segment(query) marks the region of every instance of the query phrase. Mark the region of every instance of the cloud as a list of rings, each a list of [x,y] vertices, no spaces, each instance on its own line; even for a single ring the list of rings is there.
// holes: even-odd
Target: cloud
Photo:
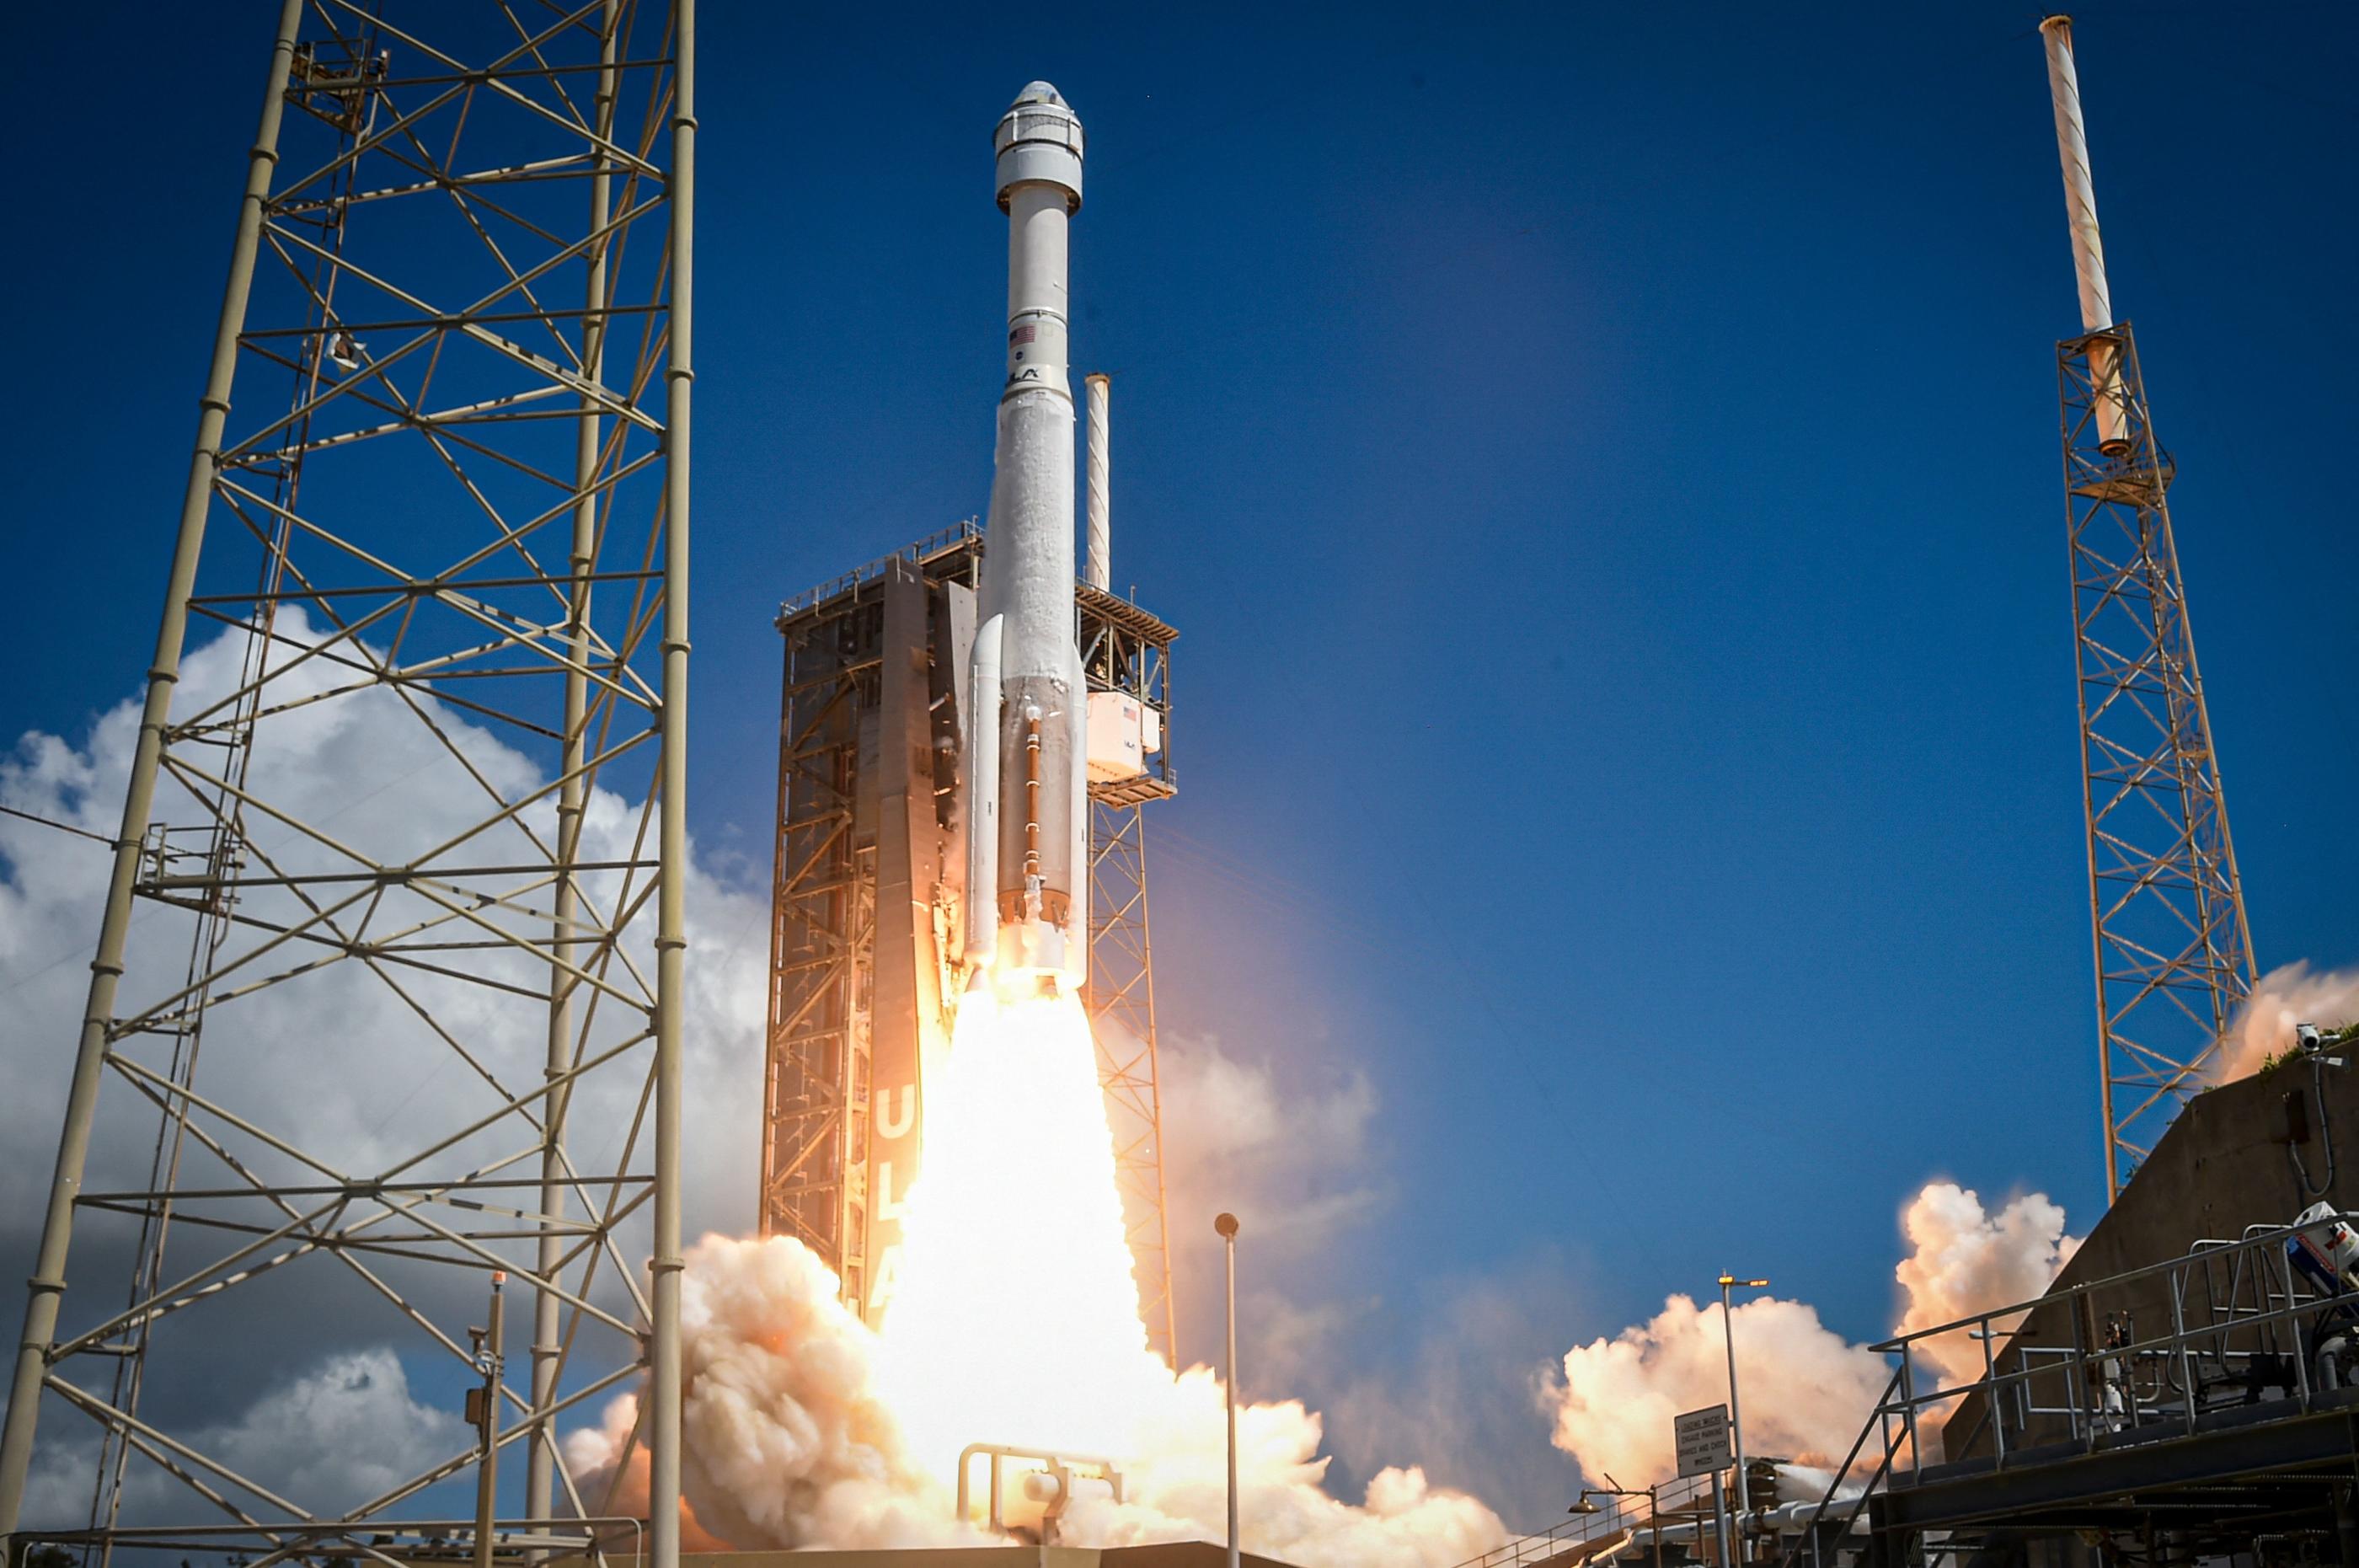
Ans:
[[[338,1173],[364,1178],[398,1166],[498,1104],[486,1074],[513,1089],[539,1083],[546,1051],[548,968],[462,921],[448,929],[478,941],[424,959],[495,984],[462,984],[425,968],[339,959],[288,981],[217,1000],[207,1014],[196,1085],[206,1097],[282,1136]],[[284,708],[263,718],[247,782],[255,797],[389,866],[412,859],[546,783],[549,766],[457,710],[416,697],[446,744],[388,687],[323,695],[347,673],[319,659],[280,671],[271,688]],[[16,1193],[46,1192],[110,859],[105,846],[12,816],[0,819],[0,1000],[12,1020],[0,1040],[0,1182]],[[220,1410],[285,1367],[379,1353],[389,1343],[450,1367],[456,1358],[409,1332],[397,1310],[334,1258],[314,1254],[172,1316],[152,1361],[140,1413],[177,1435],[246,1441],[215,1423]],[[739,1227],[753,1218],[766,953],[766,898],[717,881],[691,857],[684,878],[690,952],[687,973],[685,1192],[690,1224]],[[127,700],[101,714],[80,738],[28,733],[0,763],[0,802],[112,838],[137,731],[137,704]],[[118,1076],[103,1086],[84,1192],[145,1188],[157,1138],[157,1110]],[[102,1210],[84,1210],[75,1232],[67,1323],[91,1323],[124,1304],[136,1226]],[[182,985],[195,924],[184,911],[142,899],[133,924],[121,1008],[148,1006]],[[610,1171],[638,1110],[639,1074],[624,1064],[582,1082],[568,1139],[579,1170]],[[231,987],[321,957],[325,950],[291,943],[263,953],[270,926],[306,918],[293,894],[259,887],[246,892],[226,953],[255,954]],[[378,1254],[369,1265],[446,1327],[480,1312],[481,1276]],[[310,1486],[379,1442],[363,1427],[311,1429],[312,1452],[255,1453],[258,1479]],[[174,712],[195,715],[235,688],[245,637],[235,630],[189,649]],[[280,819],[250,811],[251,856],[294,876],[344,869],[350,863]],[[601,788],[586,802],[584,856],[611,862],[631,856],[642,817],[638,801]],[[532,1143],[532,1131],[512,1119],[415,1167],[408,1175],[450,1174]],[[243,1243],[201,1227],[208,1205],[190,1203],[171,1233],[175,1275]],[[0,1273],[23,1279],[38,1227],[38,1203],[0,1207]],[[315,1182],[326,1179],[254,1139],[223,1133],[249,1168]],[[631,1348],[619,1334],[584,1333],[576,1342],[573,1379],[610,1367]],[[237,1187],[236,1174],[193,1141],[182,1150],[182,1185]],[[428,911],[417,895],[388,890],[368,918],[372,935],[397,930]],[[483,835],[480,859],[527,864],[536,851],[514,825]],[[52,1399],[44,1412],[43,1448],[77,1443],[88,1423]],[[158,789],[158,820],[189,825],[200,813],[185,788],[168,782]],[[176,1041],[163,1032],[126,1040],[124,1050],[162,1071]],[[644,1211],[617,1235],[623,1268],[639,1269],[647,1247]],[[592,1298],[620,1317],[635,1315],[610,1261]],[[592,1041],[619,1040],[629,1014],[608,1000],[592,1024]],[[279,612],[282,660],[314,633],[290,606]],[[651,977],[651,919],[639,920],[624,950]],[[554,807],[544,800],[519,813],[547,842]],[[590,892],[612,908],[620,877],[601,873]],[[262,1206],[212,1205],[215,1217],[249,1222]],[[486,906],[475,911],[489,923],[536,919]],[[466,1046],[472,1063],[436,1036],[438,1025]]]
[[[403,1363],[389,1347],[376,1346],[327,1356],[308,1372],[265,1394],[232,1421],[178,1435],[227,1467],[301,1501],[317,1512],[337,1514],[372,1499],[471,1446],[474,1438],[457,1413],[415,1399]],[[94,1442],[71,1441],[44,1444],[29,1480],[24,1517],[32,1525],[48,1528],[79,1526],[87,1517],[97,1453]],[[127,1473],[124,1523],[136,1524],[190,1513],[190,1495],[158,1468],[136,1460]]]
[[[1675,1415],[1727,1402],[1726,1327],[1718,1301],[1701,1307],[1686,1294],[1671,1295],[1652,1320],[1568,1351],[1546,1397],[1553,1408],[1555,1445],[1571,1454],[1593,1481],[1611,1472],[1625,1485],[1645,1486],[1676,1475],[1671,1432]],[[1825,1465],[1845,1454],[1890,1376],[1882,1357],[1825,1328],[1814,1308],[1801,1302],[1764,1296],[1740,1304],[1734,1314],[1744,1381],[1748,1450],[1765,1455]]]
[[[1380,1102],[1372,1082],[1356,1068],[1301,1074],[1306,1083],[1282,1083],[1268,1059],[1249,1060],[1227,1050],[1217,1039],[1165,1038],[1158,1051],[1160,1102],[1166,1138],[1167,1214],[1208,1215],[1222,1208],[1249,1209],[1256,1239],[1316,1243],[1371,1216],[1383,1203],[1383,1188],[1365,1180],[1367,1141]]]

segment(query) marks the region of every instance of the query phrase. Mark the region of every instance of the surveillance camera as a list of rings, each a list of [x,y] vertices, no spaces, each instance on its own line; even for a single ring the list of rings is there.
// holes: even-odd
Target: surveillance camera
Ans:
[[[2313,1051],[2321,1047],[2323,1039],[2321,1030],[2314,1024],[2301,1024],[2295,1027],[2295,1042],[2298,1049],[2305,1052]]]

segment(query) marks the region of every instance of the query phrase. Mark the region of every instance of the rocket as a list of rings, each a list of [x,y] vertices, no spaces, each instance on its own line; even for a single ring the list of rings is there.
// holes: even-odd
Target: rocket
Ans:
[[[1052,85],[1033,82],[1001,117],[995,137],[997,204],[1010,221],[1006,380],[998,401],[995,474],[987,521],[970,687],[973,707],[965,745],[968,851],[964,937],[966,964],[978,985],[986,974],[1046,992],[1079,989],[1087,960],[1086,690],[1075,636],[1075,407],[1068,373],[1068,226],[1082,200],[1082,132],[1078,119]]]

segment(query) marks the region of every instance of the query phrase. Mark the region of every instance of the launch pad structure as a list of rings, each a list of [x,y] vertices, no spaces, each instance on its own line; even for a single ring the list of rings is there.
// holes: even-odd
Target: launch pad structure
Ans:
[[[967,689],[984,536],[969,521],[935,534],[786,602],[776,619],[784,647],[760,1214],[762,1234],[798,1237],[840,1275],[845,1304],[875,1323],[892,1288],[902,1200],[919,1164],[924,1080],[946,1050],[962,946],[956,875],[966,860],[962,756],[973,696]],[[1173,626],[1085,579],[1075,583],[1076,634],[1093,715],[1089,818],[1089,976],[1083,996],[1094,1039],[1149,1343],[1169,1360],[1177,1355],[1166,1224],[1144,809],[1177,790],[1169,746]]]

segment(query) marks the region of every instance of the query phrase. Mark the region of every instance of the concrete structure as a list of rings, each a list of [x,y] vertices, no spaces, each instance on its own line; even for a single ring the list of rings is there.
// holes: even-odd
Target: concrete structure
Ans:
[[[2283,1227],[2311,1203],[2325,1200],[2343,1211],[2359,1210],[2359,1068],[2351,1065],[2359,1047],[2343,1043],[2313,1059],[2300,1058],[2195,1096],[2169,1128],[2137,1173],[2065,1266],[2041,1304],[2024,1317],[1995,1357],[2002,1367],[2024,1346],[2073,1344],[2102,1345],[2111,1318],[2124,1319],[2142,1337],[2190,1310],[2187,1301],[2173,1301],[2173,1278],[2158,1273],[2130,1279],[2084,1304],[2083,1293],[2102,1282],[2190,1255],[2201,1244],[2234,1242],[2254,1227]],[[1971,1393],[1943,1426],[1942,1453],[1952,1460],[1992,1452],[1985,1399]],[[2061,1420],[2047,1423],[2051,1433],[2061,1432]],[[2091,1319],[2075,1330],[2076,1312]]]

